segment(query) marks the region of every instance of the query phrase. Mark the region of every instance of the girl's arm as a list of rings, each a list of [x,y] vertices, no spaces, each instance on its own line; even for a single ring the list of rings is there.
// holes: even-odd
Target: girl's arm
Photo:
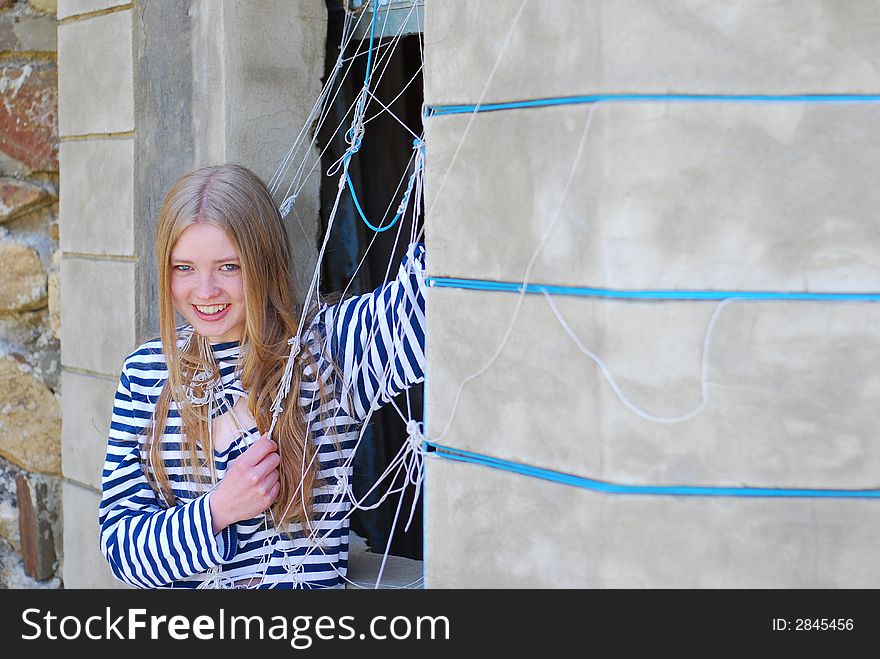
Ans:
[[[233,557],[237,545],[234,524],[214,536],[210,504],[211,492],[171,508],[163,506],[147,481],[141,459],[141,441],[152,412],[152,404],[143,396],[133,395],[129,372],[129,358],[124,366],[115,398],[102,481],[102,497],[99,509],[100,546],[115,576],[125,582],[137,587],[160,587],[204,571]]]
[[[350,398],[352,406],[351,416],[360,421],[366,418],[370,410],[377,409],[400,393],[424,379],[425,326],[424,269],[425,248],[423,244],[410,244],[396,278],[372,292],[346,300],[328,309],[326,320],[330,338],[330,354],[342,373],[344,401]]]

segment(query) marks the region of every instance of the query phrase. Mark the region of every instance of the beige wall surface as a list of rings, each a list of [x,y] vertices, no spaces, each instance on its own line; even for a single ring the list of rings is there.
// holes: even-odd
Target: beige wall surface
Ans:
[[[880,104],[844,104],[644,101],[565,105],[426,118],[426,238],[430,276],[607,290],[613,297],[553,296],[565,328],[544,296],[435,287],[429,291],[426,399],[427,437],[441,445],[519,464],[622,485],[867,489],[878,488],[874,419],[880,391],[877,305],[850,302],[623,300],[613,294],[644,290],[708,291],[732,298],[744,292],[874,293],[877,289],[880,242],[872,217],[877,204],[877,129]],[[426,510],[427,586],[804,587],[878,585],[874,500],[648,496],[602,493],[472,465],[444,462],[441,454],[428,464]],[[874,2],[773,4],[695,1],[454,0],[426,4],[425,82],[427,105],[486,103],[596,94],[876,94],[880,64],[878,5]],[[606,374],[585,351],[603,360]]]

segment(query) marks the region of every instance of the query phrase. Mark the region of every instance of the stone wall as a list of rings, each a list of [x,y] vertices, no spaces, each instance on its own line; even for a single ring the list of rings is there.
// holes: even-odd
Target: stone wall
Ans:
[[[879,105],[762,104],[734,102],[673,103],[654,101],[564,105],[431,117],[426,122],[426,224],[431,276],[518,283],[529,273],[529,283],[627,293],[646,290],[761,292],[873,292],[880,274],[880,234],[876,229]],[[721,309],[711,337],[703,408],[701,361],[708,324],[719,302],[622,300],[613,297],[556,296],[556,306],[583,345],[599,355],[632,405],[661,418],[702,410],[684,422],[663,424],[640,417],[623,404],[599,369],[573,342],[542,295],[527,295],[504,349],[489,369],[458,392],[460,383],[489,361],[510,326],[518,301],[516,294],[440,287],[428,290],[427,436],[450,448],[615,486],[877,489],[880,448],[874,439],[880,392],[880,305],[815,302],[734,302]],[[426,505],[426,581],[428,586],[687,587],[876,587],[880,582],[875,556],[880,549],[880,507],[876,499],[639,495],[583,488],[432,456],[428,461]],[[710,0],[497,0],[452,0],[425,4],[425,99],[428,106],[503,102],[600,94],[802,95],[807,94],[875,94],[880,87],[880,8],[875,2],[721,3]]]
[[[61,458],[59,263],[56,27],[55,0],[3,0],[0,4],[0,210],[0,587],[60,587],[61,527],[60,492]]]

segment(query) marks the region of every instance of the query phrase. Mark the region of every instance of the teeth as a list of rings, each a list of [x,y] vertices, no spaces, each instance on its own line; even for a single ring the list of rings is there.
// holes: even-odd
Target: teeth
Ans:
[[[219,305],[200,306],[196,305],[196,307],[201,313],[210,315],[215,314],[221,311],[226,308],[229,304],[223,304]]]

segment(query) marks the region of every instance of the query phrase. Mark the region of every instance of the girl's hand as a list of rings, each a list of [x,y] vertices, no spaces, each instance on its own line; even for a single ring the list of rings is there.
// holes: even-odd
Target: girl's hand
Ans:
[[[211,495],[209,503],[212,515],[214,536],[231,523],[252,518],[262,513],[274,503],[280,491],[279,473],[278,468],[280,460],[275,442],[263,436],[252,444],[246,451],[235,460]]]

